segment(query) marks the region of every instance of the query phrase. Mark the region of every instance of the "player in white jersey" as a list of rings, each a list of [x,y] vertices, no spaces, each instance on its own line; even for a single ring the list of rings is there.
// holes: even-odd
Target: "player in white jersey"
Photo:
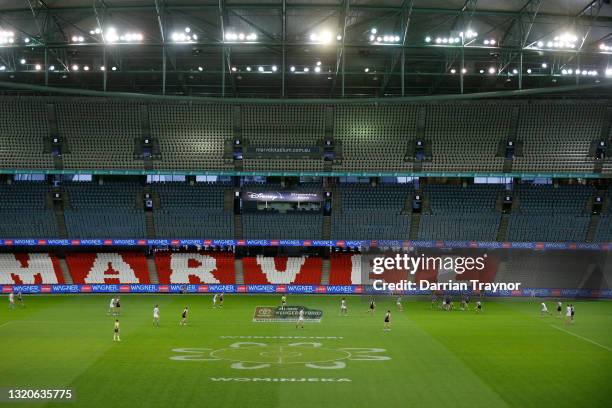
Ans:
[[[14,294],[15,293],[11,292],[9,294],[9,309],[14,309],[15,307]]]
[[[344,297],[341,299],[340,314],[342,316],[346,316],[348,312],[347,309],[346,299]]]
[[[114,332],[113,341],[121,341],[120,338],[120,328],[119,321],[117,318],[115,321],[114,328]]]
[[[547,308],[547,307],[546,303],[542,302],[541,305],[541,316],[543,316],[547,314],[550,314]]]
[[[115,308],[115,298],[111,298],[109,305],[109,308],[107,314],[109,315],[113,314],[114,316]]]
[[[476,304],[476,313],[481,313],[482,311],[482,303],[479,301],[477,301]]]
[[[398,296],[396,300],[396,305],[399,311],[403,311],[403,308],[401,296]]]
[[[568,305],[566,308],[566,321],[568,324],[571,323],[572,317],[572,310],[571,305]]]
[[[160,324],[160,311],[158,305],[155,305],[155,306],[153,310],[153,325],[155,326],[159,326]]]
[[[213,297],[213,308],[216,308],[217,306],[218,296],[219,295],[215,293]]]
[[[389,331],[391,330],[390,325],[391,316],[390,314],[390,310],[388,310],[385,315],[384,322],[384,331]]]
[[[300,309],[299,311],[298,318],[296,325],[296,328],[301,327],[303,330],[304,326],[304,309]]]

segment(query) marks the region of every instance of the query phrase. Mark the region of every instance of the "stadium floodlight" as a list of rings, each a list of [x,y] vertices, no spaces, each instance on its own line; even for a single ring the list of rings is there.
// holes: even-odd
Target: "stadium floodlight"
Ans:
[[[373,35],[377,34],[377,29],[375,28],[373,28],[370,30],[371,34],[375,34]]]
[[[310,68],[309,70],[309,67],[304,67],[303,70],[303,72],[309,72]]]
[[[35,66],[35,70],[40,71],[42,68],[40,64],[36,64]]]
[[[455,74],[456,72],[456,71],[454,68],[450,70],[451,75],[452,74]]]
[[[100,66],[100,71],[105,71],[106,67],[105,69],[105,66]]]
[[[517,69],[513,69],[512,72],[512,74],[516,75],[517,73],[518,75],[518,70]]]
[[[188,43],[196,41],[198,37],[196,34],[192,33],[192,30],[188,27],[187,27],[180,31],[176,31],[171,34],[171,38],[173,42],[180,43]],[[228,34],[226,34],[225,38],[229,40],[229,38],[227,38]]]
[[[462,68],[461,72],[464,74],[468,73],[467,72],[467,69],[466,68]]]
[[[77,71],[79,70],[79,66],[77,64],[73,64],[75,65],[72,65],[71,69],[73,70],[71,71]]]
[[[573,75],[573,69],[569,69],[568,68],[567,73],[571,75],[572,73]]]
[[[0,71],[5,71],[6,70],[6,66],[2,65],[0,65]]]
[[[204,70],[202,66],[199,66],[198,69],[198,71],[202,72]]]
[[[90,67],[89,69],[89,66],[85,65],[83,68],[84,71],[89,71]]]
[[[527,69],[527,73],[530,74],[532,73],[532,71],[529,67],[529,69]]]
[[[543,62],[541,65],[542,68],[546,69],[548,67],[547,63]]]
[[[10,44],[14,43],[15,35],[13,31],[0,31],[0,44]]]
[[[225,40],[229,42],[252,42],[257,40],[257,36],[255,33],[247,34],[243,33],[227,32],[224,36]],[[192,38],[196,36],[191,36],[187,35],[187,37],[188,37]]]
[[[114,43],[118,41],[119,40],[119,36],[116,29],[113,27],[109,27],[106,31],[105,36],[104,34],[104,39],[106,43]]]
[[[316,66],[314,69],[315,72],[318,73],[321,71],[321,67],[320,66]]]
[[[117,69],[116,65],[115,67],[114,65],[111,69],[112,71],[116,71]]]
[[[25,60],[27,59],[22,59],[24,58],[20,59],[20,63],[21,65],[25,65],[27,61]]]
[[[426,43],[430,43],[432,39],[430,38],[432,37],[427,36],[426,38],[425,36],[425,41]]]
[[[236,66],[232,66],[231,69],[234,73],[235,72],[237,71],[237,67]]]
[[[603,43],[599,45],[599,49],[602,51],[607,52],[612,51],[612,46],[610,46],[606,44]]]
[[[311,42],[317,43],[320,44],[328,44],[332,42],[333,37],[330,31],[324,31],[319,33],[318,32],[312,33],[310,34],[310,38]]]
[[[271,68],[273,72],[277,72],[278,68],[276,65],[273,65]]]
[[[375,37],[374,35],[370,35],[369,37],[370,41],[371,42],[378,45],[387,45],[395,43],[398,43],[400,40],[400,36],[393,34],[386,34],[384,35],[380,35]],[[371,33],[374,34],[376,33]]]
[[[612,76],[612,69],[608,68],[605,71],[605,75],[608,76]]]
[[[364,67],[364,72],[367,73],[369,72],[369,68],[367,66],[365,69]]]
[[[317,66],[321,66],[322,64],[322,62],[321,61],[317,61],[316,64]]]
[[[341,41],[343,37],[341,36],[343,35],[338,34],[336,37],[337,42],[338,41]]]
[[[247,72],[250,72],[251,71],[251,67],[249,66],[247,66],[246,69]]]
[[[296,69],[295,66],[291,66],[290,69],[291,72],[295,72]]]
[[[491,66],[488,70],[488,73],[491,74],[495,74],[496,72],[496,68],[492,67]]]
[[[24,43],[28,44],[29,42],[30,44],[30,39],[29,37],[25,37],[24,39]]]
[[[55,70],[55,66],[54,65],[50,65],[49,68],[50,71],[54,71]]]
[[[264,72],[264,67],[263,66],[259,66],[258,69],[259,72]]]
[[[440,44],[442,43],[442,39],[438,37],[437,37],[435,41],[437,43],[435,44]]]
[[[484,74],[485,70],[484,72],[484,69],[480,69],[479,72],[480,74]]]

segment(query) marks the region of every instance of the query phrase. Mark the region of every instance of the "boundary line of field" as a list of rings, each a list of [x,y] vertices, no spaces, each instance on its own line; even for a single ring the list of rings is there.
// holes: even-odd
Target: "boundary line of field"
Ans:
[[[550,324],[548,325],[558,330],[566,333],[595,345],[600,347],[608,351],[608,352],[612,352],[612,348],[609,347],[601,344],[595,341],[582,336],[554,325]]]

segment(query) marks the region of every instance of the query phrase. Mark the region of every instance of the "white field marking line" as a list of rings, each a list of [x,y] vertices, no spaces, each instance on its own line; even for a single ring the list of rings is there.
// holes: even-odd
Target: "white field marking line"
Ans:
[[[612,352],[612,348],[606,346],[587,338],[579,335],[570,331],[564,329],[560,327],[550,324],[548,325],[556,329],[571,335],[588,342],[592,344],[600,347],[610,352]]]
[[[9,322],[6,322],[2,324],[0,324],[0,328],[7,326],[10,322],[11,324],[10,320]]]

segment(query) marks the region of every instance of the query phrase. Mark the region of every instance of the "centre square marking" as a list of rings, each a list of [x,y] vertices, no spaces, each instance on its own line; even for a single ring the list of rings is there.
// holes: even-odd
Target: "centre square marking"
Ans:
[[[232,347],[216,350],[211,353],[211,356],[224,360],[247,363],[289,364],[321,363],[326,362],[337,361],[349,358],[352,355],[348,351],[328,349],[323,347],[317,347],[282,345],[272,345],[267,344],[260,346],[232,348]]]
[[[176,355],[170,356],[171,360],[180,361],[229,362],[232,369],[253,370],[271,367],[272,365],[300,364],[308,368],[329,370],[346,368],[347,361],[384,361],[392,359],[386,355],[386,349],[378,348],[335,348],[325,347],[319,342],[297,342],[286,344],[271,344],[260,342],[250,342],[235,342],[226,347],[217,349],[209,348],[176,348],[172,350]]]

